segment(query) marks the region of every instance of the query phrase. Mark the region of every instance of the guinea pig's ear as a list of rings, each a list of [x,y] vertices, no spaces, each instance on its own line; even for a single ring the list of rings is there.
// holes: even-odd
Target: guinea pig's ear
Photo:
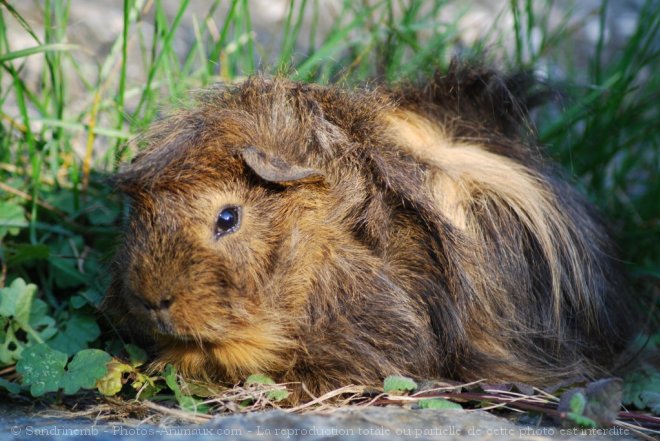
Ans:
[[[312,168],[307,168],[289,163],[281,158],[275,156],[269,155],[255,147],[247,147],[241,151],[241,156],[250,169],[263,179],[267,181],[285,185],[287,184],[317,182],[324,180],[324,173],[320,170]]]

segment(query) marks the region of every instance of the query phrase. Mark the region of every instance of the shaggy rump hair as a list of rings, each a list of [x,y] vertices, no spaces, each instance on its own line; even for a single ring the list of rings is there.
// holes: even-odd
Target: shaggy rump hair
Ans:
[[[379,384],[386,375],[549,384],[577,375],[600,375],[610,367],[630,335],[626,291],[611,242],[593,210],[529,141],[531,129],[525,109],[532,84],[527,76],[504,77],[489,69],[454,64],[421,87],[378,88],[347,90],[255,76],[236,86],[221,86],[200,92],[192,105],[160,121],[141,139],[145,149],[115,179],[116,187],[132,201],[123,241],[113,265],[113,280],[104,305],[115,326],[154,348],[155,368],[172,362],[187,376],[234,382],[259,371],[283,382],[302,382],[315,394],[346,384]],[[239,228],[227,235],[213,234],[220,211],[233,206],[241,216]]]

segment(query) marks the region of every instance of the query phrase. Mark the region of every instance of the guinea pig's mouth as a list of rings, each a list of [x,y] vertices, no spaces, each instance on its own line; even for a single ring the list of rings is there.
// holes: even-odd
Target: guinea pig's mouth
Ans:
[[[176,343],[177,342],[192,342],[195,340],[192,336],[184,335],[173,333],[165,333],[160,330],[156,330],[154,333],[158,340],[162,342]]]
[[[149,315],[149,320],[153,326],[152,330],[154,335],[158,340],[174,342],[188,342],[199,341],[199,338],[192,334],[184,332],[177,328],[170,315],[169,312],[161,311],[163,312],[154,312]]]
[[[203,345],[211,342],[207,340],[204,336],[190,331],[186,329],[182,329],[176,326],[174,322],[166,317],[157,316],[159,317],[151,317],[151,321],[154,325],[152,329],[153,335],[156,340],[163,345],[176,344],[186,344]]]
[[[157,333],[165,335],[173,336],[177,336],[178,334],[170,320],[161,316],[157,316],[154,320],[154,324],[156,325],[155,329]]]
[[[163,344],[186,343],[191,343],[195,342],[200,343],[203,341],[199,338],[193,335],[179,332],[170,324],[157,324],[153,331],[154,336],[157,340]]]

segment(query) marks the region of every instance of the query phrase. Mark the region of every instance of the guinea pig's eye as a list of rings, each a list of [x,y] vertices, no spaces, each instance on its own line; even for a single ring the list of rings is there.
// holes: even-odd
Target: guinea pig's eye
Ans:
[[[237,206],[227,206],[221,210],[217,218],[215,228],[215,237],[218,238],[222,236],[236,231],[240,225],[240,219],[241,209]]]

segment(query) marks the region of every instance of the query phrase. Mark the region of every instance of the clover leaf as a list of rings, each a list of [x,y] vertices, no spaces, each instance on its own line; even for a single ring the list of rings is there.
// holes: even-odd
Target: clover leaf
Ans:
[[[93,315],[78,310],[74,310],[64,324],[64,328],[48,343],[54,348],[70,355],[87,348],[88,344],[100,336],[100,329],[96,320]]]
[[[73,394],[82,388],[85,389],[91,389],[95,388],[97,380],[103,378],[108,371],[107,364],[112,360],[111,356],[102,350],[94,349],[86,349],[77,353],[68,365],[66,372],[61,380],[61,384],[65,394]]]
[[[66,354],[51,348],[47,345],[42,343],[24,349],[16,366],[16,371],[23,376],[23,384],[30,387],[31,396],[37,397],[49,392],[54,392],[59,389],[61,380],[64,375],[64,370],[68,358]]]
[[[37,286],[33,284],[26,284],[23,279],[17,277],[10,286],[0,289],[0,315],[6,317],[11,318],[22,325],[27,324],[29,321],[32,302]]]

